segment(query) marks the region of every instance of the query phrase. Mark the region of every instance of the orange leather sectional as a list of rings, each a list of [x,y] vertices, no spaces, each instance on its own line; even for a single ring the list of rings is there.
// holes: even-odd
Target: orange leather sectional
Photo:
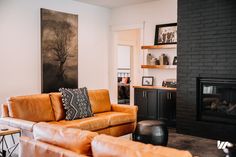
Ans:
[[[121,138],[111,136],[120,136],[131,133],[135,130],[137,113],[137,106],[120,105],[112,104],[111,105],[108,90],[91,90],[88,92],[94,115],[95,116],[87,118],[69,121],[65,121],[65,112],[62,103],[61,94],[59,93],[40,94],[36,95],[11,97],[6,104],[2,104],[2,118],[0,118],[0,123],[19,128],[22,130],[22,136],[20,139],[20,157],[84,157],[88,156],[99,157],[176,157],[192,157],[190,153],[186,151],[182,151],[170,148],[158,146],[147,145]],[[100,134],[107,134],[105,135],[98,135]]]
[[[75,128],[85,130],[93,131],[101,134],[101,133],[110,135],[115,136],[120,136],[131,133],[135,130],[136,122],[137,110],[137,106],[121,105],[111,104],[108,90],[100,89],[102,90],[89,90],[88,92],[91,104],[92,110],[95,116],[87,118],[69,121],[65,120],[65,113],[62,102],[61,93],[55,93],[43,94],[24,96],[10,97],[7,103],[2,105],[2,118],[0,119],[0,123],[15,127],[22,129],[22,133],[24,136],[33,137],[33,126],[39,122],[46,122],[49,124],[62,127],[71,128]]]
[[[148,144],[144,144],[126,139],[118,137],[114,137],[106,135],[98,135],[98,133],[77,129],[71,128],[59,127],[45,123],[39,123],[34,126],[34,139],[27,137],[20,137],[20,147],[19,151],[20,157],[85,157],[89,156],[98,157],[192,157],[192,155],[187,151],[176,150],[176,149],[159,146],[155,146]]]

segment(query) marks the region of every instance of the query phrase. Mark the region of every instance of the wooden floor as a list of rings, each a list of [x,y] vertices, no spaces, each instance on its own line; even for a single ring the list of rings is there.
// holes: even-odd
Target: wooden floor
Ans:
[[[193,156],[198,157],[225,157],[225,156],[222,150],[218,150],[217,147],[217,142],[218,141],[214,140],[203,138],[192,136],[180,134],[176,133],[173,129],[169,131],[169,134],[168,147],[171,147],[179,149],[187,150],[191,152]]]

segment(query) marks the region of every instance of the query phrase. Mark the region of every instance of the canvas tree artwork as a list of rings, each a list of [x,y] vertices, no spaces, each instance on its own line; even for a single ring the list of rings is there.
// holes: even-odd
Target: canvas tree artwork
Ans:
[[[78,88],[78,15],[70,14],[51,10],[45,9],[41,9],[41,41],[42,75],[42,93],[56,92],[60,88]]]

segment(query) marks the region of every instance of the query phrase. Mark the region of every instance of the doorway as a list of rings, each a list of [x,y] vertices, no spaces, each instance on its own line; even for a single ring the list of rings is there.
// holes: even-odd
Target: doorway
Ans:
[[[140,57],[139,57],[141,33],[141,29],[139,28],[125,29],[122,28],[122,30],[113,30],[112,37],[112,53],[110,53],[109,68],[109,73],[110,71],[109,78],[109,85],[111,102],[114,103],[128,104],[133,105],[134,103],[134,90],[132,86],[139,83],[137,81],[140,76],[140,69],[137,67],[140,67],[139,63]]]
[[[119,99],[117,100],[118,104],[130,104],[130,87],[131,79],[130,75],[131,71],[131,60],[132,46],[126,45],[118,45],[117,48],[117,61],[118,65],[117,72],[117,86],[118,92],[117,90],[118,95],[117,97]]]

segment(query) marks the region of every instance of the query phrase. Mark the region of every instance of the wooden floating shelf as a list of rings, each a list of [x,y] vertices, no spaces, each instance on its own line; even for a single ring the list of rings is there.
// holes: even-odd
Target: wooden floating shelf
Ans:
[[[175,69],[178,67],[175,65],[141,65],[141,68],[156,69]]]
[[[138,88],[151,89],[160,89],[165,90],[176,91],[176,88],[171,88],[160,86],[133,86],[133,88]]]
[[[177,47],[177,45],[175,44],[172,44],[168,45],[149,45],[141,46],[141,49],[173,49]]]

